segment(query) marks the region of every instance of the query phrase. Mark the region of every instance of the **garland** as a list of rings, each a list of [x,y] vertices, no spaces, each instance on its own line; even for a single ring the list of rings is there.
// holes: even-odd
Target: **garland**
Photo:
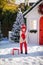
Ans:
[[[41,14],[43,14],[43,3],[41,3],[38,8],[38,12]]]

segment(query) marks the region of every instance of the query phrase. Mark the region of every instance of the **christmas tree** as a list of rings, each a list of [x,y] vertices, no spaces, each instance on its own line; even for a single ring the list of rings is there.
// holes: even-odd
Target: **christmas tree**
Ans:
[[[18,13],[17,12],[17,16],[16,20],[13,25],[12,32],[13,32],[12,37],[11,39],[15,41],[15,42],[19,42],[19,40],[20,34],[19,36],[20,32],[20,28],[23,23],[24,25],[24,20],[23,15],[20,9]]]

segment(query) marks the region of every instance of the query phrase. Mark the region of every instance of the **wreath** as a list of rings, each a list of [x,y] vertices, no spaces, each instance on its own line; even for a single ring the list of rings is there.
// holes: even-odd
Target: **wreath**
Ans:
[[[43,14],[43,3],[41,3],[38,8],[38,12],[42,14]]]

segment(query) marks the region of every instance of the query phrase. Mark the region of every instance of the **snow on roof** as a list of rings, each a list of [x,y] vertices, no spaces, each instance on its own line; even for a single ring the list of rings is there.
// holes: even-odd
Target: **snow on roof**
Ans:
[[[29,9],[24,12],[23,15],[24,16],[29,12],[36,6],[42,1],[43,1],[43,0],[39,0],[34,4],[33,5],[30,9]]]
[[[29,2],[37,2],[39,0],[29,0]]]
[[[15,3],[16,4],[25,3],[25,0],[16,0]],[[28,3],[36,2],[39,0],[27,0],[30,2]]]

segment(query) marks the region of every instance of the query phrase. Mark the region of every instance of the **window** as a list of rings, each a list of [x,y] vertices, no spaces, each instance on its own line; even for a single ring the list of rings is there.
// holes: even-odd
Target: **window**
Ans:
[[[34,20],[30,22],[30,32],[32,32],[36,33],[37,31],[37,22],[38,21]]]
[[[37,28],[37,22],[38,21],[34,20],[30,22],[30,26],[32,30],[33,29],[36,30]]]

